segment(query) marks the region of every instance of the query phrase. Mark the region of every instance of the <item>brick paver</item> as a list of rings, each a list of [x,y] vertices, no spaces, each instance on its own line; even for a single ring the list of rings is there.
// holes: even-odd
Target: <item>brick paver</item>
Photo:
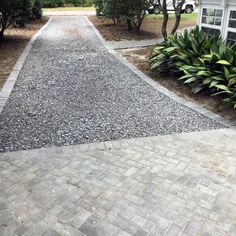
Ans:
[[[236,131],[223,129],[213,131],[134,139],[110,142],[91,144],[0,154],[0,236],[19,235],[44,235],[92,235],[125,235],[227,235],[236,235],[236,137]]]

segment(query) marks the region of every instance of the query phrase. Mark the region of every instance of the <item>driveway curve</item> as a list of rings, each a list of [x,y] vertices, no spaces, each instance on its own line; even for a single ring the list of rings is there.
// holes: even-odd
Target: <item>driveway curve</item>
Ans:
[[[86,18],[81,16],[71,17],[55,17],[34,43],[21,71],[11,94],[0,117],[0,137],[1,141],[0,148],[1,152],[41,148],[45,147],[78,144],[130,138],[143,137],[195,131],[211,130],[224,127],[221,124],[179,103],[159,92],[140,78],[106,49],[99,39]]]

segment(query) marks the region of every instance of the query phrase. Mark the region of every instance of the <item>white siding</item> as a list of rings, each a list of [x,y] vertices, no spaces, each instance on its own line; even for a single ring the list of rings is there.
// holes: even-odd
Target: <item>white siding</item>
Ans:
[[[236,0],[200,0],[199,3],[200,3],[199,8],[199,12],[198,23],[201,28],[203,28],[203,27],[211,29],[220,30],[223,38],[226,39],[227,39],[228,31],[236,33],[236,29],[228,28],[229,22],[230,11],[236,11]],[[209,9],[221,9],[223,10],[223,14],[221,26],[219,26],[207,24],[202,23],[203,11],[204,8]]]

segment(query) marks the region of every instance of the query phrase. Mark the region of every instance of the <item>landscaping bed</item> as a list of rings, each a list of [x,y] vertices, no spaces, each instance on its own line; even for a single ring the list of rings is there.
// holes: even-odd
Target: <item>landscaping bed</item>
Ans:
[[[18,28],[12,27],[8,28],[5,32],[5,36],[4,40],[0,45],[0,69],[1,67],[0,74],[0,88],[2,88],[6,80],[10,74],[17,60],[26,46],[29,41],[32,37],[48,20],[48,19],[49,18],[45,17],[41,20],[35,21],[33,21],[28,24],[23,28]]]
[[[126,24],[124,24],[114,25],[112,20],[111,19],[99,18],[95,16],[90,16],[89,18],[90,20],[98,30],[105,40],[110,41],[133,40],[138,40],[149,39],[160,38],[162,37],[161,32],[161,26],[163,18],[164,17],[160,14],[161,15],[148,15],[144,20],[141,30],[141,34],[139,35],[133,32],[128,32]],[[182,16],[182,20],[179,28],[184,28],[194,26],[196,25],[197,18],[197,14],[193,13],[191,14],[183,14]],[[175,21],[174,16],[174,14],[170,14],[170,18],[168,28],[169,31],[172,28]]]
[[[185,99],[193,102],[203,106],[208,109],[232,120],[236,120],[236,111],[230,105],[225,103],[221,101],[221,97],[213,97],[209,96],[206,92],[201,92],[197,94],[193,94],[189,86],[184,84],[180,81],[175,78],[169,76],[159,75],[155,72],[150,70],[149,59],[153,51],[153,46],[149,47],[132,49],[127,49],[117,50],[117,52],[138,68],[147,75],[162,85]]]

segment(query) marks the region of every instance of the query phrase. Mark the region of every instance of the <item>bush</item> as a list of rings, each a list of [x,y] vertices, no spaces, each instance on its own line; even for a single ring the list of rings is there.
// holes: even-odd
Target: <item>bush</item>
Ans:
[[[0,41],[4,40],[3,39],[5,29],[7,29],[10,25],[15,24],[15,26],[24,26],[27,22],[32,16],[36,18],[36,19],[40,19],[42,17],[41,4],[41,0],[1,0],[0,3]]]
[[[43,2],[43,7],[51,8],[58,7],[63,7],[65,3],[64,4],[64,0],[43,0],[42,4]]]
[[[7,28],[18,19],[23,15],[23,9],[25,8],[24,4],[25,3],[20,0],[1,0],[0,3],[0,42],[1,40],[2,42],[5,29]]]
[[[72,6],[82,6],[86,7],[91,6],[94,4],[94,0],[43,0],[43,7],[53,8],[55,7]]]
[[[41,19],[42,17],[42,7],[41,0],[35,0],[34,3],[33,7],[32,8],[32,13],[33,17],[37,19]]]
[[[98,16],[103,15],[103,16],[108,18],[112,18],[115,24],[122,21],[127,23],[128,29],[130,31],[134,29],[135,29],[137,33],[140,33],[141,26],[150,2],[149,0],[95,0],[95,5],[97,9],[97,14]]]
[[[103,0],[95,0],[94,2],[96,9],[96,14],[97,16],[101,16],[103,11]]]
[[[28,20],[30,19],[31,15],[32,4],[31,0],[21,0],[20,8],[19,9],[19,13],[15,23],[16,23],[17,26],[24,27]]]
[[[180,80],[187,84],[192,88],[192,92],[196,93],[202,90],[208,90],[211,94],[216,95],[222,94],[224,97],[224,101],[229,102],[236,108],[236,53],[235,46],[223,42],[220,36],[210,37],[203,33],[197,26],[194,30],[188,31],[186,30],[183,35],[172,35],[167,38],[167,41],[155,47],[153,55],[151,59],[151,69],[154,69],[162,73],[164,72],[169,73],[173,72],[178,74]]]

